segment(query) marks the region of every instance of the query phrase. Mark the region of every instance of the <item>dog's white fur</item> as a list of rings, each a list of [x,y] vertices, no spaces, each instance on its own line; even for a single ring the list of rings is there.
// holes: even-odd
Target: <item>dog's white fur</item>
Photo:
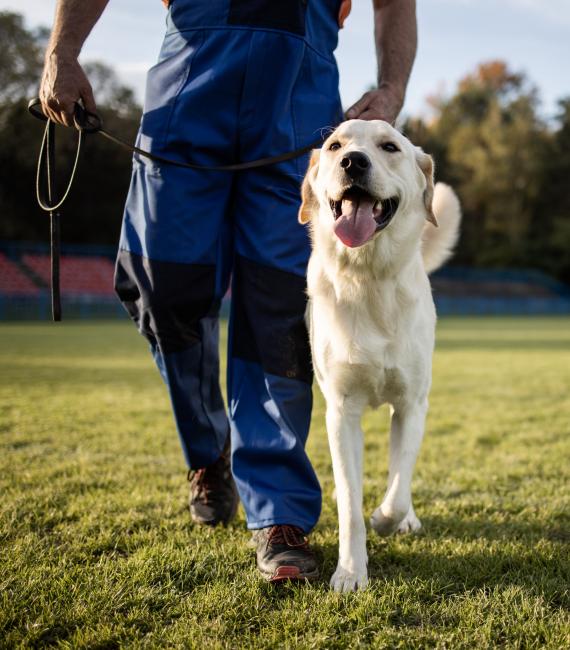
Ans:
[[[411,478],[422,439],[428,404],[436,316],[427,273],[434,270],[448,258],[457,239],[460,219],[459,202],[450,187],[433,183],[433,163],[430,157],[383,121],[352,121],[344,122],[314,154],[302,188],[303,202],[298,219],[303,223],[310,221],[313,249],[308,268],[309,304],[307,314],[315,373],[327,403],[326,417],[338,503],[340,544],[338,565],[330,583],[339,592],[364,588],[367,582],[366,530],[362,510],[363,434],[360,423],[364,407],[391,404],[390,451],[388,489],[381,504],[372,515],[370,525],[382,536],[418,530],[421,526],[411,503]],[[375,199],[397,198],[400,204],[390,224],[357,249],[347,247],[334,235],[331,201],[340,201],[351,181],[339,163],[347,153],[356,151],[366,154],[372,163],[363,188]],[[398,151],[384,150],[388,142],[397,147]]]

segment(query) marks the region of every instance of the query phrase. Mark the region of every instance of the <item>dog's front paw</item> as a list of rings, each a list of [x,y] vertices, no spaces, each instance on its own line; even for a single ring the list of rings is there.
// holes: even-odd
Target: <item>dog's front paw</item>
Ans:
[[[410,509],[405,519],[400,525],[397,530],[397,534],[403,534],[416,532],[421,529],[422,525],[421,522],[415,514],[414,510],[412,505],[410,505]]]
[[[367,571],[366,567],[354,570],[349,570],[342,567],[341,568],[340,563],[331,579],[330,584],[333,589],[339,592],[348,593],[365,589],[368,581]]]

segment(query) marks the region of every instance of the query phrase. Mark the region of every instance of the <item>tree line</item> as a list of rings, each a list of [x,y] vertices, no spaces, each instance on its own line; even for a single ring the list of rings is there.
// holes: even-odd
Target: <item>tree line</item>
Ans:
[[[483,64],[460,81],[453,95],[431,97],[431,117],[405,119],[403,129],[411,141],[435,157],[437,179],[453,186],[459,195],[464,214],[461,236],[453,263],[469,266],[539,268],[570,284],[570,97],[560,100],[557,119],[546,123],[538,114],[539,93],[524,74],[512,72],[505,63],[496,61]],[[38,208],[34,192],[37,160],[44,124],[31,118],[27,110],[27,99],[37,94],[48,30],[27,30],[20,14],[0,11],[0,167],[0,239],[48,241],[49,237],[48,216]],[[62,240],[75,243],[117,244],[131,172],[131,154],[100,136],[87,137],[84,158],[71,194],[62,211]],[[106,129],[134,143],[142,114],[132,91],[119,83],[112,69],[100,63],[85,64]],[[62,191],[73,164],[78,132],[62,127],[57,129],[58,184]]]
[[[35,191],[37,164],[45,123],[32,117],[27,110],[28,99],[37,96],[43,64],[43,55],[49,34],[47,29],[27,30],[20,14],[0,11],[0,168],[0,239],[15,240],[49,241],[49,215],[38,207]],[[62,242],[118,245],[123,210],[131,175],[131,154],[101,136],[86,136],[83,158],[69,197],[60,211]],[[83,65],[94,91],[98,112],[104,120],[104,128],[130,142],[135,142],[142,112],[132,90],[120,84],[113,70],[103,63],[90,62]],[[59,196],[63,195],[76,155],[78,132],[74,129],[56,125],[57,184]]]
[[[452,97],[437,96],[430,99],[434,115],[430,118],[408,118],[402,128],[412,141],[434,156],[436,163],[436,178],[453,186],[460,198],[464,215],[459,243],[452,263],[470,266],[532,268],[541,269],[570,284],[570,97],[559,101],[559,112],[553,123],[545,123],[537,113],[539,98],[538,91],[524,75],[510,71],[504,62],[495,61],[478,66],[475,72],[462,79]]]

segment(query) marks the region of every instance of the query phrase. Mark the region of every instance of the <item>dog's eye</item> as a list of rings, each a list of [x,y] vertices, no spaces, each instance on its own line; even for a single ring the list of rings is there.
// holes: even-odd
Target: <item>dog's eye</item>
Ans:
[[[396,152],[400,151],[399,150],[396,145],[390,142],[381,145],[383,150],[384,150],[391,153]]]
[[[340,149],[341,147],[340,143],[336,142],[336,143],[331,144],[329,148],[330,151],[334,151]]]

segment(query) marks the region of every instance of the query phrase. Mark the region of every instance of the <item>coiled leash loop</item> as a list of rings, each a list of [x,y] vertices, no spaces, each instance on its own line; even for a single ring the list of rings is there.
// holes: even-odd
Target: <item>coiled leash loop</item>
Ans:
[[[85,111],[77,104],[75,105],[74,120],[76,127],[80,131],[75,161],[68,186],[62,199],[58,201],[56,178],[55,149],[55,132],[54,123],[46,116],[33,109],[40,101],[36,99],[28,103],[28,109],[33,116],[47,123],[42,142],[38,164],[36,188],[38,202],[41,208],[50,213],[51,267],[52,316],[54,321],[61,321],[62,315],[60,293],[60,230],[59,209],[66,199],[70,191],[83,149],[84,137],[84,132],[97,132],[86,129]],[[101,122],[97,115],[87,113],[87,115],[98,119],[100,128]]]
[[[54,122],[33,107],[41,104],[40,98],[33,98],[28,105],[28,111],[36,118],[47,122],[39,158],[37,178],[37,196],[40,207],[44,210],[50,212],[51,234],[51,271],[52,293],[52,312],[54,321],[61,321],[62,317],[60,296],[59,265],[60,248],[59,209],[66,199],[71,188],[83,149],[84,135],[99,133],[119,145],[139,155],[158,163],[195,170],[210,171],[241,171],[291,160],[307,153],[321,145],[328,136],[328,132],[313,143],[294,151],[253,161],[223,166],[206,167],[171,160],[143,150],[104,130],[101,118],[95,113],[87,111],[77,102],[74,108],[74,122],[79,134],[79,138],[76,159],[67,189],[62,199],[58,201],[56,185],[55,146]]]

